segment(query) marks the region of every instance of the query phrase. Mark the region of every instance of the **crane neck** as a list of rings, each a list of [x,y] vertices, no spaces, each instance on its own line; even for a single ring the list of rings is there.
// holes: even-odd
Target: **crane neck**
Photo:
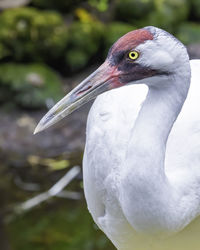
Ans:
[[[127,159],[133,154],[137,156],[135,158],[138,163],[139,159],[143,162],[145,156],[150,158],[145,164],[146,167],[152,167],[152,162],[156,172],[157,170],[160,174],[164,169],[165,153],[167,140],[174,123],[178,116],[186,99],[190,83],[190,68],[187,75],[181,73],[181,71],[168,77],[169,78],[159,79],[164,82],[159,82],[158,86],[154,85],[150,85],[148,93],[146,99],[143,104],[140,111],[132,131],[132,136],[130,140],[129,149],[127,153]]]
[[[174,123],[177,117],[180,112],[186,98],[190,83],[190,69],[187,75],[176,74],[169,78],[167,82],[162,83],[166,85],[160,87],[150,86],[146,99],[142,106],[132,132],[125,161],[121,184],[121,192],[120,197],[123,210],[131,224],[137,231],[146,232],[151,234],[159,232],[170,232],[175,231],[183,227],[188,222],[187,214],[183,217],[183,211],[180,203],[181,197],[180,193],[174,185],[172,185],[165,172],[165,155],[167,139]],[[169,220],[169,216],[173,216],[174,220]],[[134,205],[130,202],[134,200]]]

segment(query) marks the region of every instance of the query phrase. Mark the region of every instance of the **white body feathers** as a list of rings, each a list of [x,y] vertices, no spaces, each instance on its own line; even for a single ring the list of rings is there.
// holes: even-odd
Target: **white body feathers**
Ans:
[[[184,98],[180,97],[180,106],[168,107],[173,104],[173,98],[178,98],[173,90],[166,99],[171,104],[164,106],[166,93],[163,97],[161,92],[157,97],[154,90],[149,95],[147,85],[132,85],[106,92],[97,98],[89,114],[87,128],[87,138],[83,165],[85,194],[89,210],[94,220],[118,249],[123,250],[184,250],[188,249],[199,250],[200,246],[200,200],[200,85],[199,75],[200,60],[191,60],[192,78],[188,96],[183,106]],[[151,102],[156,98],[156,106]],[[176,121],[175,120],[181,108],[183,107]],[[158,107],[154,116],[154,107]],[[169,113],[171,108],[173,112]]]
[[[200,111],[200,82],[199,77],[200,61],[190,61],[186,49],[183,44],[170,34],[156,27],[149,26],[128,33],[122,37],[112,46],[104,63],[54,106],[42,119],[36,128],[35,133],[43,130],[55,123],[91,99],[108,90],[96,99],[88,117],[86,145],[83,164],[84,184],[85,194],[89,210],[94,220],[119,250],[179,250],[200,250]],[[130,57],[130,53],[136,53],[136,58]],[[110,91],[109,90],[120,86],[124,87]]]

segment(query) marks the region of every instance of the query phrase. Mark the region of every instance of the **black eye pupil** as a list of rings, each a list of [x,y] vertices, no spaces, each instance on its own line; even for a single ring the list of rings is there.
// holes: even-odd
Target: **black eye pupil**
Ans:
[[[128,57],[129,55],[129,59],[134,60],[136,60],[138,57],[138,53],[135,51],[131,51],[130,53],[129,51]]]

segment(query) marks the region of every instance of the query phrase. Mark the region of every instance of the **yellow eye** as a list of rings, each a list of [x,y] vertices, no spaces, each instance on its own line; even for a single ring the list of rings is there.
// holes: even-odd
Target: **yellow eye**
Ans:
[[[139,53],[136,51],[131,51],[131,53],[130,51],[128,55],[129,59],[134,60],[135,60],[139,57]]]

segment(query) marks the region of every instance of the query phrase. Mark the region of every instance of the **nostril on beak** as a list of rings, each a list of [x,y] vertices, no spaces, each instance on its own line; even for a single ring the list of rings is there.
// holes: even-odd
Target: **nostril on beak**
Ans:
[[[92,85],[89,85],[87,86],[79,91],[78,93],[77,91],[77,96],[90,89],[91,87],[92,89]]]

